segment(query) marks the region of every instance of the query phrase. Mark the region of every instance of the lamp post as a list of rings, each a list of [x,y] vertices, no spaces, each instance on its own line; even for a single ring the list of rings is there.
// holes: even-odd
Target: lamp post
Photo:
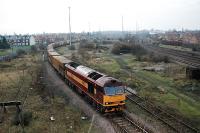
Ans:
[[[71,45],[71,29],[70,16],[70,8],[72,7],[68,7],[69,9],[69,32],[70,36],[69,34],[70,39],[69,37],[70,43],[70,47]]]

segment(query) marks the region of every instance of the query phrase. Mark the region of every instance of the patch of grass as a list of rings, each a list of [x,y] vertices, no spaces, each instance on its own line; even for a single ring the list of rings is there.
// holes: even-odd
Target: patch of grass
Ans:
[[[40,87],[36,85],[37,81],[38,74],[41,70],[41,61],[42,57],[38,55],[26,55],[21,58],[14,59],[9,62],[3,62],[0,66],[8,66],[0,69],[0,101],[10,101],[14,100],[25,101],[23,108],[23,112],[31,112],[32,120],[29,114],[25,114],[27,119],[24,121],[29,120],[28,125],[24,129],[26,133],[45,133],[54,132],[58,133],[69,132],[87,132],[89,128],[91,120],[90,119],[84,120],[81,119],[81,116],[86,116],[82,112],[73,106],[66,104],[65,98],[60,98],[62,97],[56,95],[53,99],[49,97],[45,97],[46,101],[45,102],[41,96],[42,91]],[[16,114],[15,106],[11,108],[7,108],[8,113],[4,114],[4,121],[0,125],[0,132],[3,133],[9,132],[14,133],[18,133],[23,131],[21,126],[12,125],[11,122],[12,118],[14,118]],[[50,118],[52,115],[55,119],[55,121],[51,121]],[[95,126],[91,131],[98,132]]]
[[[170,45],[159,44],[159,47],[172,49],[176,50],[185,51],[193,51],[191,50],[193,49],[184,47],[180,46],[176,46]]]
[[[115,60],[111,58],[109,58],[109,56],[105,54],[103,54],[97,59],[99,60],[93,60],[95,59],[88,61],[89,64],[95,68],[100,69],[104,72],[107,72],[111,74],[116,72],[120,71],[120,67],[116,61],[117,60]]]
[[[192,98],[180,93],[176,90],[178,89],[174,87],[173,81],[165,77],[160,77],[160,76],[156,74],[152,74],[151,72],[143,72],[141,71],[137,73],[139,77],[142,77],[144,81],[145,80],[149,82],[149,83],[154,85],[158,87],[159,86],[165,87],[164,88],[167,93],[165,94],[160,94],[158,88],[156,92],[152,92],[151,97],[153,97],[155,98],[157,102],[161,102],[170,107],[174,108],[180,112],[182,114],[188,117],[194,117],[198,115],[200,116],[200,111],[199,113],[200,108],[199,103],[198,103],[193,99]],[[143,91],[152,91],[146,89]]]
[[[0,56],[3,56],[11,54],[12,52],[15,53],[19,50],[21,49],[22,50],[27,51],[25,52],[30,51],[31,47],[32,46],[17,46],[9,49],[1,50],[0,51]]]
[[[132,104],[132,101],[131,103],[128,99],[126,102],[126,109],[130,112],[135,112],[133,113],[139,116],[144,118],[148,116],[150,116],[150,114],[146,112],[146,111],[142,109],[138,106],[136,104]]]
[[[0,49],[0,56],[3,56],[9,54],[11,51],[11,49]]]

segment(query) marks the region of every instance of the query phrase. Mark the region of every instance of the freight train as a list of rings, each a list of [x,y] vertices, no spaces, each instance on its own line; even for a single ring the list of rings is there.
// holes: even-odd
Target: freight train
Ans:
[[[125,85],[120,81],[114,78],[94,70],[90,68],[79,64],[75,62],[70,60],[63,56],[57,53],[53,48],[58,47],[62,45],[62,43],[54,43],[49,45],[48,44],[47,50],[48,56],[48,60],[49,62],[52,66],[66,82],[69,86],[85,97],[95,108],[101,112],[105,113],[106,112],[111,112],[120,111],[124,109],[125,107],[125,102],[126,98],[125,93]]]

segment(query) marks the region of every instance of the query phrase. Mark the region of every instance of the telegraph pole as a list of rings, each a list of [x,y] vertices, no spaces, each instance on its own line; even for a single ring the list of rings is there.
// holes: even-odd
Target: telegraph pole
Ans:
[[[70,36],[69,34],[70,39],[69,37],[70,41],[70,47],[71,45],[71,29],[70,16],[70,8],[72,7],[68,7],[69,9],[69,32]]]
[[[89,32],[88,31],[89,35],[88,33],[89,37],[90,40],[90,23],[89,21],[88,26],[89,30],[88,28]]]
[[[124,31],[123,20],[123,15],[122,17],[122,35]]]
[[[137,34],[138,28],[138,24],[136,20],[136,36]]]

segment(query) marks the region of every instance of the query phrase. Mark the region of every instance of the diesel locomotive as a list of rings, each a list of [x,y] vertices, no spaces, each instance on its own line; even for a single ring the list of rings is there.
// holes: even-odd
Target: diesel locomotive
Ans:
[[[104,74],[85,66],[79,64],[75,62],[70,60],[63,56],[57,53],[53,48],[58,47],[62,45],[63,44],[57,44],[53,43],[53,44],[48,45],[47,50],[48,56],[48,60],[49,62],[52,66],[66,82],[70,87],[74,89],[86,98],[95,108],[101,112],[109,112],[120,111],[124,109],[125,107],[125,102],[126,98],[125,93],[125,85],[120,81],[114,78]]]

